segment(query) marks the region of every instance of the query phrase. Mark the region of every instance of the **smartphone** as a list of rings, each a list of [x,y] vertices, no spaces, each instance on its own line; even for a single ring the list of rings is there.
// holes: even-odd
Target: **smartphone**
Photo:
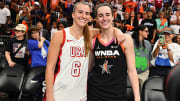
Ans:
[[[160,44],[163,44],[165,40],[165,36],[163,35],[161,35],[159,36]]]
[[[165,39],[165,36],[164,35],[160,35],[159,37],[160,43],[163,49],[166,49],[167,48],[164,43]]]

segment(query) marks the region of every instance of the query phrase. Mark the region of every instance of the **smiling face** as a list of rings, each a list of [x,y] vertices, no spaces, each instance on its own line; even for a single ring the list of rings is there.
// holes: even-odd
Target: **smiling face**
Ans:
[[[90,11],[90,7],[88,5],[82,4],[78,4],[75,8],[74,12],[72,14],[73,19],[74,23],[78,26],[83,27],[89,22]]]
[[[112,27],[113,19],[114,19],[112,15],[112,11],[110,7],[106,6],[102,6],[98,8],[97,11],[97,15],[96,19],[99,25],[102,29],[106,29]]]

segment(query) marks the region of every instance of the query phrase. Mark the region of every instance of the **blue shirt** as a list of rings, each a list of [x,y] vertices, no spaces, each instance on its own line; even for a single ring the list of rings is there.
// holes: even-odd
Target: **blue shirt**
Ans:
[[[48,52],[49,41],[47,40],[45,40],[42,48],[38,48],[38,41],[37,40],[29,39],[27,43],[28,43],[28,48],[30,52],[31,56],[31,65],[32,69],[34,67],[42,66],[46,67],[47,61],[47,56],[48,55],[44,56],[42,55],[42,51],[43,47],[47,55]],[[45,43],[46,41],[47,45]]]

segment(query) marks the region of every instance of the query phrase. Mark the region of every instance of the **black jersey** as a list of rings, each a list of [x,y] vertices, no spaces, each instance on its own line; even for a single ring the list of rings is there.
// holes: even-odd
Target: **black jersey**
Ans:
[[[93,74],[88,78],[88,90],[87,97],[88,101],[125,101],[126,97],[127,76],[127,69],[126,58],[124,53],[124,49],[122,45],[119,45],[114,43],[114,39],[108,44],[105,45],[100,39],[100,35],[98,35],[95,40],[93,48],[93,50],[95,58],[95,65],[91,73]]]

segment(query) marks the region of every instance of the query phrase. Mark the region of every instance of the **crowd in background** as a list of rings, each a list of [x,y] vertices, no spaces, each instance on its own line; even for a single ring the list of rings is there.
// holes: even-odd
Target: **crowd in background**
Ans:
[[[22,33],[27,32],[28,39],[28,47],[30,50],[29,54],[33,55],[33,49],[43,47],[42,43],[47,42],[48,44],[52,37],[55,31],[62,29],[72,25],[72,18],[73,6],[76,2],[83,1],[88,2],[91,6],[91,12],[88,23],[89,27],[99,28],[98,24],[96,23],[96,19],[94,10],[97,5],[101,3],[109,3],[113,6],[114,26],[120,29],[125,34],[131,35],[134,40],[135,52],[136,63],[136,67],[140,81],[141,85],[143,85],[143,82],[147,79],[149,75],[149,70],[151,76],[156,75],[162,76],[166,76],[168,71],[179,63],[180,57],[180,0],[1,0],[0,5],[0,35],[8,35],[12,37],[17,35],[18,28],[14,29],[18,24],[22,24],[26,26],[26,31],[24,28]],[[167,60],[169,64],[162,65],[158,64],[157,58],[159,59],[160,57]],[[160,43],[159,36],[164,35],[165,43]],[[37,59],[37,54],[36,57],[31,56],[33,62]],[[38,65],[33,63],[32,67],[37,67],[43,65]],[[14,63],[8,62],[10,66]],[[37,43],[37,48],[33,45]],[[42,50],[43,49],[39,50],[41,55]],[[167,70],[163,70],[165,66]],[[34,35],[38,33],[39,31],[39,35]],[[36,39],[38,41],[32,41]],[[163,48],[164,45],[167,48]],[[44,47],[47,48],[45,44]],[[10,51],[9,49],[5,51]],[[154,67],[159,67],[158,69]],[[29,31],[27,30],[32,29]],[[162,73],[158,72],[161,71]]]

